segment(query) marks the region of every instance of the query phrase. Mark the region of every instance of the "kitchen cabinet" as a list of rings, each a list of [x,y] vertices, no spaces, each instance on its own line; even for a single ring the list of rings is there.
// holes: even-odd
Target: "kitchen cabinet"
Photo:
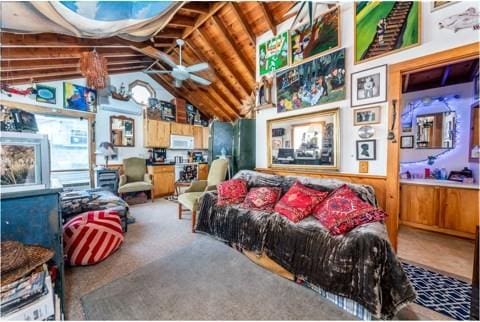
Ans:
[[[171,195],[174,193],[175,177],[175,170],[173,165],[157,165],[155,166],[147,166],[147,170],[149,174],[153,176],[153,180],[154,190],[153,188],[155,198],[165,196]]]
[[[203,127],[197,126],[193,126],[194,147],[194,149],[202,149],[204,148],[203,137]]]
[[[476,226],[479,224],[479,202],[480,190],[474,188],[470,189],[459,187],[455,187],[428,185],[424,185],[412,183],[402,183],[400,195],[401,204],[400,209],[400,223],[405,225],[427,230],[434,231],[467,238],[474,238]]]
[[[208,165],[208,164],[204,163],[206,164],[199,164],[198,167],[198,180],[207,180],[208,176],[208,170],[209,172]]]
[[[209,128],[207,127],[202,127],[202,146],[203,149],[208,150],[209,134]]]
[[[193,136],[193,126],[188,124],[176,123],[171,123],[171,134],[175,135],[192,136]]]
[[[170,144],[170,123],[162,121],[146,119],[146,125],[144,125],[144,146],[147,147],[164,148],[168,148]]]

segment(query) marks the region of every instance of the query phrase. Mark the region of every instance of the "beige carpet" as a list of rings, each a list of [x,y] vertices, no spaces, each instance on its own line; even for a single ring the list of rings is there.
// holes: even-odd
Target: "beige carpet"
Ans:
[[[129,229],[125,237],[125,242],[119,250],[103,262],[96,265],[84,267],[72,267],[66,268],[66,318],[70,320],[84,320],[85,316],[81,305],[80,298],[85,295],[159,259],[165,257],[182,248],[192,243],[196,237],[201,235],[191,233],[191,223],[189,214],[185,212],[182,220],[177,219],[177,204],[160,198],[153,204],[149,202],[144,204],[132,206],[131,213],[137,220],[136,224],[129,225]],[[442,315],[415,305],[411,305],[399,312],[398,319],[415,319],[436,320],[443,319]]]

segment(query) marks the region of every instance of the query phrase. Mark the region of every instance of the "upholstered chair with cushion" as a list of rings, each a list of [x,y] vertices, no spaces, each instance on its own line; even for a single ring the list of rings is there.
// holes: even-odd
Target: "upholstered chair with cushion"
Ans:
[[[152,202],[154,201],[153,188],[153,184],[151,176],[147,173],[146,168],[146,163],[145,159],[133,157],[129,158],[123,159],[123,169],[124,173],[120,177],[118,192],[121,197],[125,193],[146,191],[150,192]]]
[[[209,172],[207,180],[200,180],[192,181],[191,185],[187,188],[183,194],[179,195],[178,200],[178,216],[180,220],[182,216],[183,207],[192,212],[192,232],[195,232],[196,215],[199,205],[199,199],[205,191],[216,190],[216,185],[224,181],[227,173],[229,160],[223,159],[217,159],[212,162]]]

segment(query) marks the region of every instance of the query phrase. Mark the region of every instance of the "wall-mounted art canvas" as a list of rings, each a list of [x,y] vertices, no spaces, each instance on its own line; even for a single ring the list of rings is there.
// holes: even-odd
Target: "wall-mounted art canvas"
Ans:
[[[284,32],[259,45],[259,63],[260,75],[264,75],[268,73],[273,72],[284,67],[288,65],[288,32]]]
[[[277,112],[285,112],[319,105],[333,102],[345,99],[345,49],[342,49],[290,68],[284,71],[277,73],[276,84],[277,96]]]
[[[291,39],[290,46],[291,60],[292,64],[301,63],[304,59],[318,55],[326,51],[340,47],[340,8],[337,6],[315,19],[312,26],[308,23],[298,27],[290,31]]]
[[[88,88],[83,86],[65,82],[63,83],[64,95],[64,108],[69,109],[86,112],[91,112],[95,113],[97,104],[97,93],[95,89]]]
[[[355,63],[356,63],[382,56],[420,44],[421,26],[420,27],[421,1],[359,1],[355,3],[355,14],[354,18],[355,34]]]
[[[37,92],[36,97],[36,101],[42,103],[56,104],[56,89],[55,87],[45,86],[47,85],[36,84],[36,88]]]

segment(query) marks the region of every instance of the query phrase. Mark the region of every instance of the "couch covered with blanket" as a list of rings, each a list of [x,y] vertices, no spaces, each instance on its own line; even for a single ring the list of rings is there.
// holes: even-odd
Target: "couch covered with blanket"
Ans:
[[[288,271],[309,283],[330,292],[353,300],[365,307],[377,318],[392,318],[402,307],[415,299],[415,292],[391,246],[384,223],[377,222],[361,225],[345,234],[333,236],[316,218],[310,216],[296,224],[277,213],[244,209],[239,205],[217,206],[217,192],[207,192],[201,198],[196,231],[204,233],[247,250],[265,254]],[[305,177],[286,177],[259,173],[252,171],[241,171],[234,177],[246,180],[249,188],[266,186],[280,187],[284,194],[297,180],[308,187],[323,191],[332,191],[346,183],[338,180],[309,178]],[[377,204],[374,191],[370,186],[347,183],[350,188],[362,199],[373,205]]]

